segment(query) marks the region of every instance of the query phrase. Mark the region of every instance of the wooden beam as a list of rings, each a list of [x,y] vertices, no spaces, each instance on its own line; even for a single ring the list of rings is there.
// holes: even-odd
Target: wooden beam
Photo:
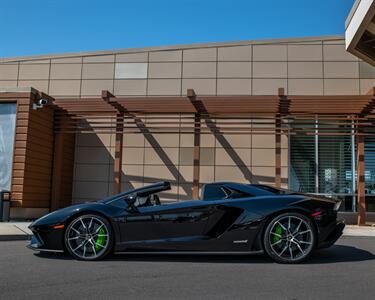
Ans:
[[[115,151],[114,172],[114,194],[117,194],[121,192],[122,167],[123,153],[123,138],[124,134],[123,130],[124,126],[124,113],[118,113],[116,116],[116,123],[115,144]]]
[[[200,106],[197,102],[195,90],[191,89],[187,89],[187,95],[192,104],[193,104],[197,111],[194,116],[194,140],[193,163],[193,185],[192,196],[195,200],[199,198],[199,190],[200,180],[199,182],[200,174],[200,149],[201,127],[201,121]]]
[[[200,181],[199,182],[200,175],[200,152],[201,122],[200,116],[199,114],[195,114],[194,123],[195,121],[194,130],[194,142],[193,163],[193,191],[192,195],[194,199],[198,199],[199,197],[199,189]]]
[[[63,151],[64,133],[58,132],[55,134],[53,164],[52,177],[51,203],[50,206],[51,212],[60,208],[62,192],[61,182],[60,177],[62,172],[63,164]]]
[[[359,115],[362,117],[364,117],[369,114],[374,110],[375,106],[375,89],[373,86],[367,93],[367,95],[372,96],[372,97],[368,103],[364,106]]]
[[[101,96],[103,100],[117,110],[116,118],[116,122],[115,129],[116,127],[115,136],[115,150],[114,171],[114,194],[121,193],[122,175],[123,148],[124,128],[124,120],[125,110],[116,100],[114,95],[107,90],[102,90]]]
[[[357,204],[358,210],[358,225],[365,225],[366,222],[365,217],[366,208],[365,205],[365,157],[364,136],[362,135],[358,135],[357,138],[357,171],[358,185],[357,192],[358,206]]]
[[[281,130],[281,120],[282,116],[285,116],[289,114],[289,107],[290,103],[286,97],[284,88],[279,88],[278,90],[279,102],[278,114],[276,115],[275,122],[275,187],[277,188],[281,188],[281,179],[282,181],[281,174],[281,135],[282,131]]]
[[[275,134],[275,187],[277,188],[281,188],[281,121],[278,117],[275,121],[276,125]]]

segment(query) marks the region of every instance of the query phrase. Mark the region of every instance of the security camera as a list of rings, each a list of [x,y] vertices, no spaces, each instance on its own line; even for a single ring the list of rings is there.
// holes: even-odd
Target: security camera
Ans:
[[[37,103],[33,103],[33,109],[36,110],[43,107],[43,106],[48,104],[48,100],[46,99],[40,98],[42,99],[39,99]]]
[[[40,99],[38,102],[38,104],[44,106],[42,105],[47,105],[48,104],[48,100],[46,99]]]

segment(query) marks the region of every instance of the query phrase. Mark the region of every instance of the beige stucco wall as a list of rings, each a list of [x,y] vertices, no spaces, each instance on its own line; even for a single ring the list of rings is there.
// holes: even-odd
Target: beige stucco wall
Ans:
[[[321,95],[342,94],[357,95],[366,93],[375,83],[375,68],[346,52],[344,39],[340,37],[324,38],[298,39],[213,44],[117,51],[0,60],[0,87],[32,86],[55,97],[66,97],[81,98],[99,96],[103,88],[119,96],[172,95],[186,95],[186,88],[194,88],[198,95],[243,95],[276,94],[279,87],[284,87],[287,94],[302,94]],[[140,186],[160,180],[171,180],[173,188],[171,193],[164,195],[165,199],[187,200],[191,195],[193,164],[192,156],[193,134],[154,134],[151,140],[140,134],[124,134],[123,189]],[[211,134],[202,136],[202,149],[201,182],[228,180],[243,182],[253,181],[272,184],[274,180],[275,143],[272,135],[227,135],[216,137]],[[78,202],[104,197],[112,193],[113,176],[114,138],[111,134],[87,135],[77,135],[73,199]],[[282,174],[285,187],[288,173],[288,141],[283,137],[282,164]],[[175,115],[177,123],[181,116]]]

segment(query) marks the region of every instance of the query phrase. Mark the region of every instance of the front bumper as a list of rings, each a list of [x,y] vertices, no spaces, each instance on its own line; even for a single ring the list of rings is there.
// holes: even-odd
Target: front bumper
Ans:
[[[65,251],[64,250],[63,245],[63,230],[59,229],[47,228],[29,228],[32,230],[33,234],[29,244],[28,243],[27,248],[37,251],[61,252]]]
[[[45,248],[41,242],[34,236],[36,235],[34,235],[31,240],[29,244],[26,247],[30,249],[35,251],[52,252],[63,252],[63,250],[51,249]]]
[[[317,248],[327,248],[331,246],[342,236],[344,228],[345,228],[345,224],[343,220],[337,220],[336,222],[327,228],[326,227],[324,231],[323,239],[321,239]]]

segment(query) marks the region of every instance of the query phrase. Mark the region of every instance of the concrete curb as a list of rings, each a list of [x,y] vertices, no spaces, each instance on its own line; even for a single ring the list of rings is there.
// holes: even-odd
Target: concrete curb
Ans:
[[[30,224],[30,222],[2,222],[4,223],[0,223],[0,241],[11,241],[26,240],[30,240],[32,236],[32,233],[28,227]]]

